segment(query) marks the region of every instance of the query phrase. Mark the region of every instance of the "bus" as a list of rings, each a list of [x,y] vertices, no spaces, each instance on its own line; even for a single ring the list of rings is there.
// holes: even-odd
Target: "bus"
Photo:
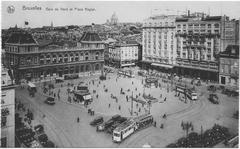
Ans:
[[[113,138],[112,136],[113,142],[121,143],[119,142],[121,142],[126,138],[129,136],[134,133],[137,128],[136,123],[134,120],[134,119],[131,118],[121,124],[115,129],[113,131]]]

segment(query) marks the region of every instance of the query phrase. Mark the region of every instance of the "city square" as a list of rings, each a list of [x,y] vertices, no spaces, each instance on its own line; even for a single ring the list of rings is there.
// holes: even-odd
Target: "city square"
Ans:
[[[188,121],[193,124],[195,132],[200,132],[201,128],[208,129],[215,124],[220,124],[230,128],[231,133],[235,133],[238,128],[238,123],[236,119],[232,118],[232,114],[238,109],[238,99],[233,97],[228,97],[220,93],[218,93],[220,101],[220,105],[215,105],[208,101],[208,97],[209,93],[206,89],[207,84],[204,84],[197,89],[198,93],[198,101],[192,101],[188,100],[186,103],[175,96],[175,91],[171,90],[167,94],[167,85],[171,88],[171,84],[163,83],[159,77],[159,82],[162,88],[146,88],[145,93],[150,94],[159,100],[155,103],[151,103],[150,112],[156,121],[157,125],[156,127],[151,126],[134,134],[125,140],[120,144],[116,144],[112,142],[111,135],[104,132],[96,132],[96,128],[89,125],[90,121],[95,117],[99,116],[103,116],[105,121],[115,114],[119,114],[128,117],[135,116],[130,114],[131,104],[130,100],[126,102],[126,96],[137,95],[142,94],[144,89],[142,83],[144,77],[138,76],[135,69],[136,77],[134,78],[129,78],[122,76],[117,76],[116,71],[107,75],[107,80],[100,81],[97,75],[90,77],[86,76],[79,79],[65,81],[59,84],[54,84],[55,87],[53,91],[56,95],[60,88],[60,100],[56,99],[56,104],[52,106],[45,104],[44,101],[48,95],[48,93],[44,94],[41,88],[44,83],[37,83],[37,92],[35,97],[29,97],[27,89],[17,89],[16,94],[17,99],[26,103],[26,106],[30,108],[36,116],[35,121],[39,123],[44,123],[46,128],[49,129],[49,135],[51,139],[53,139],[57,146],[71,147],[75,147],[79,146],[84,147],[141,147],[145,144],[149,144],[153,147],[165,147],[179,138],[185,136],[185,132],[181,128],[181,123]],[[96,116],[91,116],[87,114],[87,109],[84,105],[73,101],[69,102],[67,93],[68,83],[78,86],[79,82],[84,82],[88,86],[93,97],[93,102],[88,106],[95,110]],[[141,107],[141,112],[138,112],[137,103],[133,101],[133,111],[140,114],[148,112],[148,106],[142,106],[139,102],[138,107]],[[124,88],[125,95],[120,95],[121,88]],[[118,102],[110,96],[112,94],[118,98]],[[81,118],[78,124],[77,122],[77,117]],[[106,93],[103,86],[109,90]],[[165,128],[159,128],[162,123]],[[161,117],[166,114],[168,118]],[[91,140],[102,140],[100,141],[89,141]],[[42,115],[47,115],[43,119]],[[92,79],[95,82],[93,86]],[[166,102],[163,101],[166,96]],[[55,82],[53,81],[49,81],[48,83]],[[95,89],[96,93],[92,94]],[[159,97],[161,93],[163,97]],[[122,108],[119,110],[119,105]],[[126,91],[130,89],[129,93]],[[170,131],[174,129],[176,131]]]
[[[1,147],[16,148],[237,148],[239,143],[239,26],[240,3],[236,1],[230,2],[206,2],[202,1],[196,2],[148,1],[98,1],[74,1],[70,2],[60,1],[45,1],[13,2],[3,1],[2,6],[2,11],[1,37],[2,41],[1,54],[1,125],[0,141]]]

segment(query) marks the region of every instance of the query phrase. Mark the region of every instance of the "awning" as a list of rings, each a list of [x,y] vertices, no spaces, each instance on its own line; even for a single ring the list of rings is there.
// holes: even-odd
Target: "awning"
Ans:
[[[29,82],[28,85],[29,87],[33,88],[37,87],[31,82]]]
[[[83,96],[84,100],[88,100],[92,99],[91,95],[87,95]]]
[[[129,63],[125,64],[120,64],[123,66],[128,66],[135,65],[135,63]]]
[[[156,66],[168,68],[173,68],[173,66],[165,64],[153,63],[150,65],[155,66]]]

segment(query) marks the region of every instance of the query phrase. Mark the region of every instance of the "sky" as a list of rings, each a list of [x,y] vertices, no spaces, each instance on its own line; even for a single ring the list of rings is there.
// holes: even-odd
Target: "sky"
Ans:
[[[28,27],[35,27],[50,26],[52,21],[54,26],[75,25],[89,25],[93,23],[98,24],[105,23],[108,18],[109,20],[115,11],[119,21],[120,22],[141,22],[145,19],[152,15],[173,13],[172,11],[179,14],[186,12],[187,9],[193,12],[204,12],[211,15],[226,15],[232,18],[239,19],[240,15],[240,1],[193,1],[195,2],[189,1],[74,1],[70,2],[62,1],[2,1],[1,17],[2,27],[4,29],[11,27],[13,27],[17,24],[18,27],[24,27],[24,23],[25,21],[29,22]],[[24,10],[23,6],[28,7],[41,7],[41,10]],[[8,13],[7,8],[12,5],[16,10],[12,13]],[[52,11],[47,11],[46,8],[52,8]],[[68,8],[68,10],[60,10],[60,8]],[[91,9],[92,11],[85,10],[85,8]],[[58,7],[58,11],[54,9]],[[69,11],[71,7],[73,10]]]

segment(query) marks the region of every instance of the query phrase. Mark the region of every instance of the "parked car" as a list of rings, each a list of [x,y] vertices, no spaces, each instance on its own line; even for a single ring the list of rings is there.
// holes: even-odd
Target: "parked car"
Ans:
[[[55,104],[55,99],[52,97],[47,97],[47,99],[45,101],[46,104],[53,105]]]
[[[34,127],[35,132],[37,132],[39,134],[44,132],[44,128],[43,125],[40,124]]]
[[[97,126],[97,131],[103,131],[110,127],[114,124],[114,120],[111,119],[109,120],[108,121]]]
[[[215,94],[209,94],[209,98],[208,98],[210,102],[212,102],[214,104],[219,104],[218,96]]]
[[[91,120],[90,125],[95,126],[100,124],[103,123],[104,119],[103,121],[103,117],[99,116],[100,117],[96,117],[92,122]]]

